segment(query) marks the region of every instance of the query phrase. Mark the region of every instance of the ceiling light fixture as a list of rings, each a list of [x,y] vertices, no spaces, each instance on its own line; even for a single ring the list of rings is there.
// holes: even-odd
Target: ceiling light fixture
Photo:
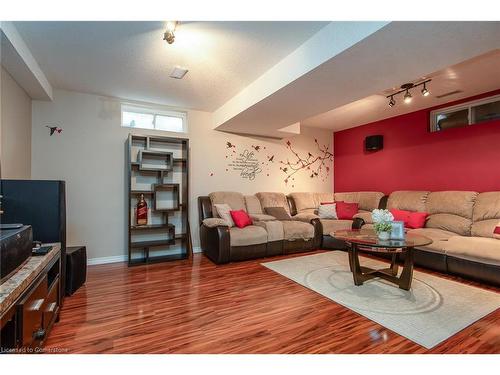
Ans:
[[[389,104],[390,107],[393,107],[396,103],[394,96],[404,92],[403,101],[408,105],[412,100],[412,95],[410,90],[419,86],[423,86],[421,92],[424,97],[430,95],[430,93],[426,86],[432,79],[428,79],[421,82],[415,83],[406,83],[400,86],[400,90],[389,95],[385,97],[390,99]]]
[[[167,41],[168,44],[172,44],[175,40],[175,32],[178,22],[176,21],[168,21],[166,26],[166,30],[164,34],[163,40]]]
[[[423,89],[421,91],[422,95],[425,96],[429,96],[430,94],[429,90],[426,88],[426,84],[424,81],[423,85]]]
[[[407,89],[406,92],[404,96],[404,102],[408,104],[409,103],[412,101],[412,96],[411,94]]]

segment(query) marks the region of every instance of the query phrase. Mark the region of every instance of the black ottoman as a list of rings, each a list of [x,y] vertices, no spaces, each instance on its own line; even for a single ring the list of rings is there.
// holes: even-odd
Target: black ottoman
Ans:
[[[86,279],[87,258],[85,246],[79,246],[75,247],[67,247],[66,252],[66,295],[70,296],[81,286],[85,283]]]

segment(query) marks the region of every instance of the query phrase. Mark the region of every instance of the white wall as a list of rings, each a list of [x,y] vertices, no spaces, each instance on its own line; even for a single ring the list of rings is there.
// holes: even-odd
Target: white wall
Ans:
[[[31,175],[31,127],[32,117],[31,99],[28,95],[16,82],[2,66],[0,83],[1,89],[1,114],[0,145],[1,177],[12,179],[29,179]]]
[[[125,142],[131,129],[120,127],[120,107],[118,101],[88,94],[56,90],[53,102],[33,101],[32,142],[32,179],[59,179],[66,180],[68,240],[69,245],[86,244],[89,258],[112,257],[126,254],[126,205]],[[195,248],[199,247],[197,197],[218,190],[236,190],[245,193],[254,193],[258,191],[333,191],[332,163],[328,162],[330,171],[314,178],[310,178],[310,170],[303,170],[294,175],[295,180],[285,184],[285,173],[281,170],[279,161],[293,161],[293,154],[286,146],[286,140],[259,139],[228,134],[212,130],[212,113],[187,110],[190,145],[190,223]],[[333,138],[331,131],[312,129],[305,129],[304,134],[291,139],[291,146],[302,156],[307,157],[307,153],[318,154],[314,139],[332,150]],[[244,177],[227,165],[243,150],[253,150],[261,170],[252,181]],[[50,137],[46,125],[62,127],[63,133]],[[151,133],[166,135],[162,132],[149,132],[138,130],[140,134]],[[236,146],[228,149],[227,141]],[[272,163],[267,158],[275,155]],[[251,146],[260,146],[258,152]]]

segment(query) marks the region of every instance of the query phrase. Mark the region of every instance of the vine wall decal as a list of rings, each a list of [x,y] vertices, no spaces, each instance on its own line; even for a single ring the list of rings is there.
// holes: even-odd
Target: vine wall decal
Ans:
[[[330,145],[320,145],[317,139],[314,139],[315,150],[303,155],[302,151],[297,150],[290,140],[286,141],[285,146],[286,150],[292,155],[285,160],[276,160],[282,152],[275,153],[267,150],[266,146],[255,144],[239,147],[234,143],[227,141],[225,149],[225,158],[227,161],[225,172],[237,172],[241,178],[251,181],[255,180],[258,175],[263,175],[270,177],[273,171],[277,171],[276,166],[284,175],[284,181],[287,186],[290,182],[291,188],[295,187],[295,179],[299,177],[299,173],[307,173],[308,177],[313,178],[317,178],[324,182],[329,175],[330,169],[330,164],[333,160],[333,154],[330,149]],[[281,148],[280,143],[275,146]]]
[[[290,139],[286,143],[286,147],[290,150],[294,157],[291,162],[288,158],[286,162],[281,160],[280,163],[285,166],[280,166],[280,169],[286,176],[284,180],[285,184],[295,180],[295,174],[302,171],[307,170],[310,178],[321,178],[322,182],[329,175],[330,169],[326,162],[333,162],[333,154],[330,150],[328,145],[320,145],[317,139],[313,139],[317,148],[317,156],[309,152],[306,157],[301,156],[293,147]]]

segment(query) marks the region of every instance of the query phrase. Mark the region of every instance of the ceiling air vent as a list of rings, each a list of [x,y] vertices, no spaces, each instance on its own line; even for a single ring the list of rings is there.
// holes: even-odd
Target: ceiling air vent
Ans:
[[[452,91],[444,94],[438,95],[437,94],[436,98],[442,98],[453,95],[460,93],[462,93],[462,91],[460,90],[454,90],[456,91]]]
[[[177,66],[176,65],[170,74],[170,77],[176,79],[181,79],[187,74],[188,70],[188,69]]]

